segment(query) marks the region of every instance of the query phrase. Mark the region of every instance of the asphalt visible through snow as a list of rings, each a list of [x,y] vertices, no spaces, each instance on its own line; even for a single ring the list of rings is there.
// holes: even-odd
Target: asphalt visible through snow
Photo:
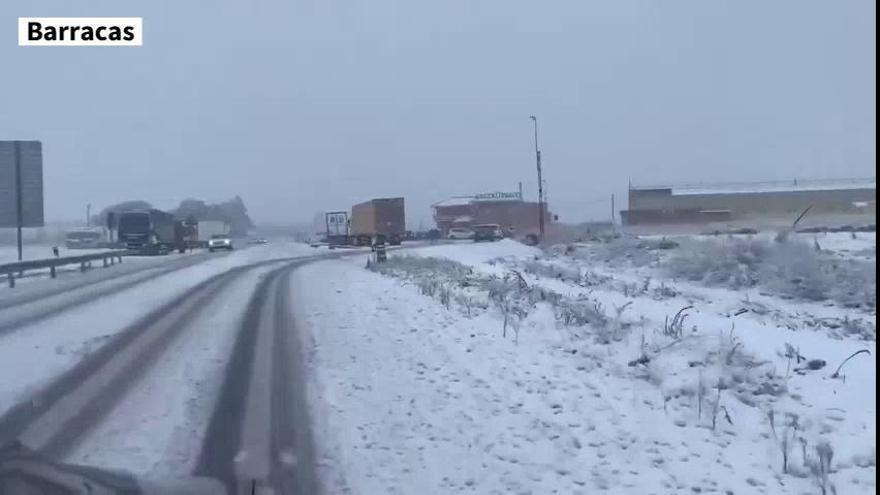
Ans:
[[[228,493],[316,494],[321,492],[315,469],[299,333],[294,324],[290,279],[293,269],[313,261],[361,255],[364,251],[337,250],[312,256],[266,259],[237,266],[207,278],[114,334],[108,341],[82,358],[77,364],[16,403],[0,416],[0,447],[14,445],[42,461],[67,470],[70,463],[117,469],[100,461],[101,449],[106,461],[127,453],[112,443],[127,440],[126,436],[161,437],[164,432],[151,430],[150,416],[142,425],[127,417],[144,408],[160,408],[164,400],[195,403],[207,412],[200,422],[186,425],[199,444],[189,456],[186,473],[194,483],[209,480],[208,493],[224,487]],[[28,298],[4,308],[20,311],[0,318],[0,340],[5,333],[23,331],[24,324],[57,315],[108,294],[123,290],[136,291],[139,281],[157,277],[156,269],[136,271],[105,279],[77,292],[72,289],[49,291],[44,303]],[[226,353],[215,366],[218,385],[213,392],[205,392],[198,381],[181,380],[175,364],[199,352],[198,348],[225,339],[231,341]],[[165,423],[155,422],[172,440],[181,427]],[[173,449],[159,447],[142,455],[161,457]],[[232,314],[226,326],[217,325],[216,313]],[[159,273],[168,273],[190,264],[186,263],[160,268]],[[0,488],[4,479],[3,461],[0,457]],[[157,388],[148,395],[150,381]],[[89,462],[94,451],[98,462]],[[147,485],[139,478],[135,484]]]

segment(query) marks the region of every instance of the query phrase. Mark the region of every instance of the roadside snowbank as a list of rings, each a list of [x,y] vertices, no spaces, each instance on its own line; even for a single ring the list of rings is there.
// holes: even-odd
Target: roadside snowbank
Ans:
[[[364,270],[360,262],[326,261],[299,269],[293,288],[298,297],[311,375],[311,395],[324,479],[333,493],[402,493],[467,491],[477,493],[818,493],[822,483],[840,493],[874,493],[876,466],[876,344],[872,339],[809,323],[810,319],[865,320],[873,327],[876,317],[834,306],[806,305],[772,296],[663,280],[650,265],[592,264],[562,254],[548,257],[531,248],[502,242],[437,246],[407,251],[463,262],[473,273],[431,261],[438,273],[418,276],[420,266],[384,276]],[[488,293],[499,284],[522,285],[521,296],[493,301]],[[561,274],[525,269],[535,259],[562,267]],[[605,312],[605,322],[576,317],[583,308]],[[844,358],[863,348],[871,353],[850,359],[836,379],[831,376]],[[525,300],[533,304],[521,314],[501,308]],[[503,337],[504,318],[515,320],[518,330]],[[830,472],[822,471],[831,450]]]

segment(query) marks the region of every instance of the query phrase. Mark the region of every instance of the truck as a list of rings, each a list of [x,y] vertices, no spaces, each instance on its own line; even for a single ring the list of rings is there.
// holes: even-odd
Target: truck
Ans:
[[[175,217],[171,214],[157,209],[130,211],[119,213],[117,225],[118,242],[125,248],[143,254],[165,254],[178,247],[178,241]]]
[[[197,238],[199,247],[206,248],[208,247],[208,243],[211,238],[218,235],[228,235],[230,231],[230,227],[227,222],[220,220],[199,220],[197,224]]]
[[[325,214],[325,223],[326,227],[325,236],[326,241],[331,249],[337,246],[344,246],[350,244],[350,226],[349,215],[347,211],[337,211],[333,212],[329,212]]]
[[[351,235],[354,239],[356,245],[362,246],[388,243],[394,245],[400,244],[406,232],[404,198],[400,197],[393,198],[377,198],[352,206],[351,225]]]

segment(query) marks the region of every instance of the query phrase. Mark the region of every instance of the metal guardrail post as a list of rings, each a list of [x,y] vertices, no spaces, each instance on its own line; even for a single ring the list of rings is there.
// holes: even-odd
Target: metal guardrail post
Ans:
[[[51,278],[56,278],[56,268],[55,266],[51,266],[50,269],[50,274]]]
[[[8,283],[10,288],[14,288],[15,286],[15,277],[13,272],[9,272],[8,275]]]

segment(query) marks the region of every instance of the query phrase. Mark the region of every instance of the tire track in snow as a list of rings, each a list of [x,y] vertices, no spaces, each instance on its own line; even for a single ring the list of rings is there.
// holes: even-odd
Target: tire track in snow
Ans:
[[[221,479],[233,492],[270,489],[287,494],[315,494],[319,491],[314,471],[313,448],[306,402],[299,341],[290,316],[290,296],[288,279],[292,270],[304,262],[291,264],[268,275],[261,282],[250,301],[230,360],[226,369],[224,383],[205,437],[195,475]]]
[[[106,344],[84,359],[69,371],[61,375],[28,400],[18,403],[0,417],[0,444],[17,440],[51,458],[61,458],[89,428],[101,420],[112,408],[132,383],[146,372],[179,333],[196,317],[203,304],[246,271],[283,260],[267,260],[257,263],[236,267],[203,281],[173,301],[162,306],[119,333]]]

